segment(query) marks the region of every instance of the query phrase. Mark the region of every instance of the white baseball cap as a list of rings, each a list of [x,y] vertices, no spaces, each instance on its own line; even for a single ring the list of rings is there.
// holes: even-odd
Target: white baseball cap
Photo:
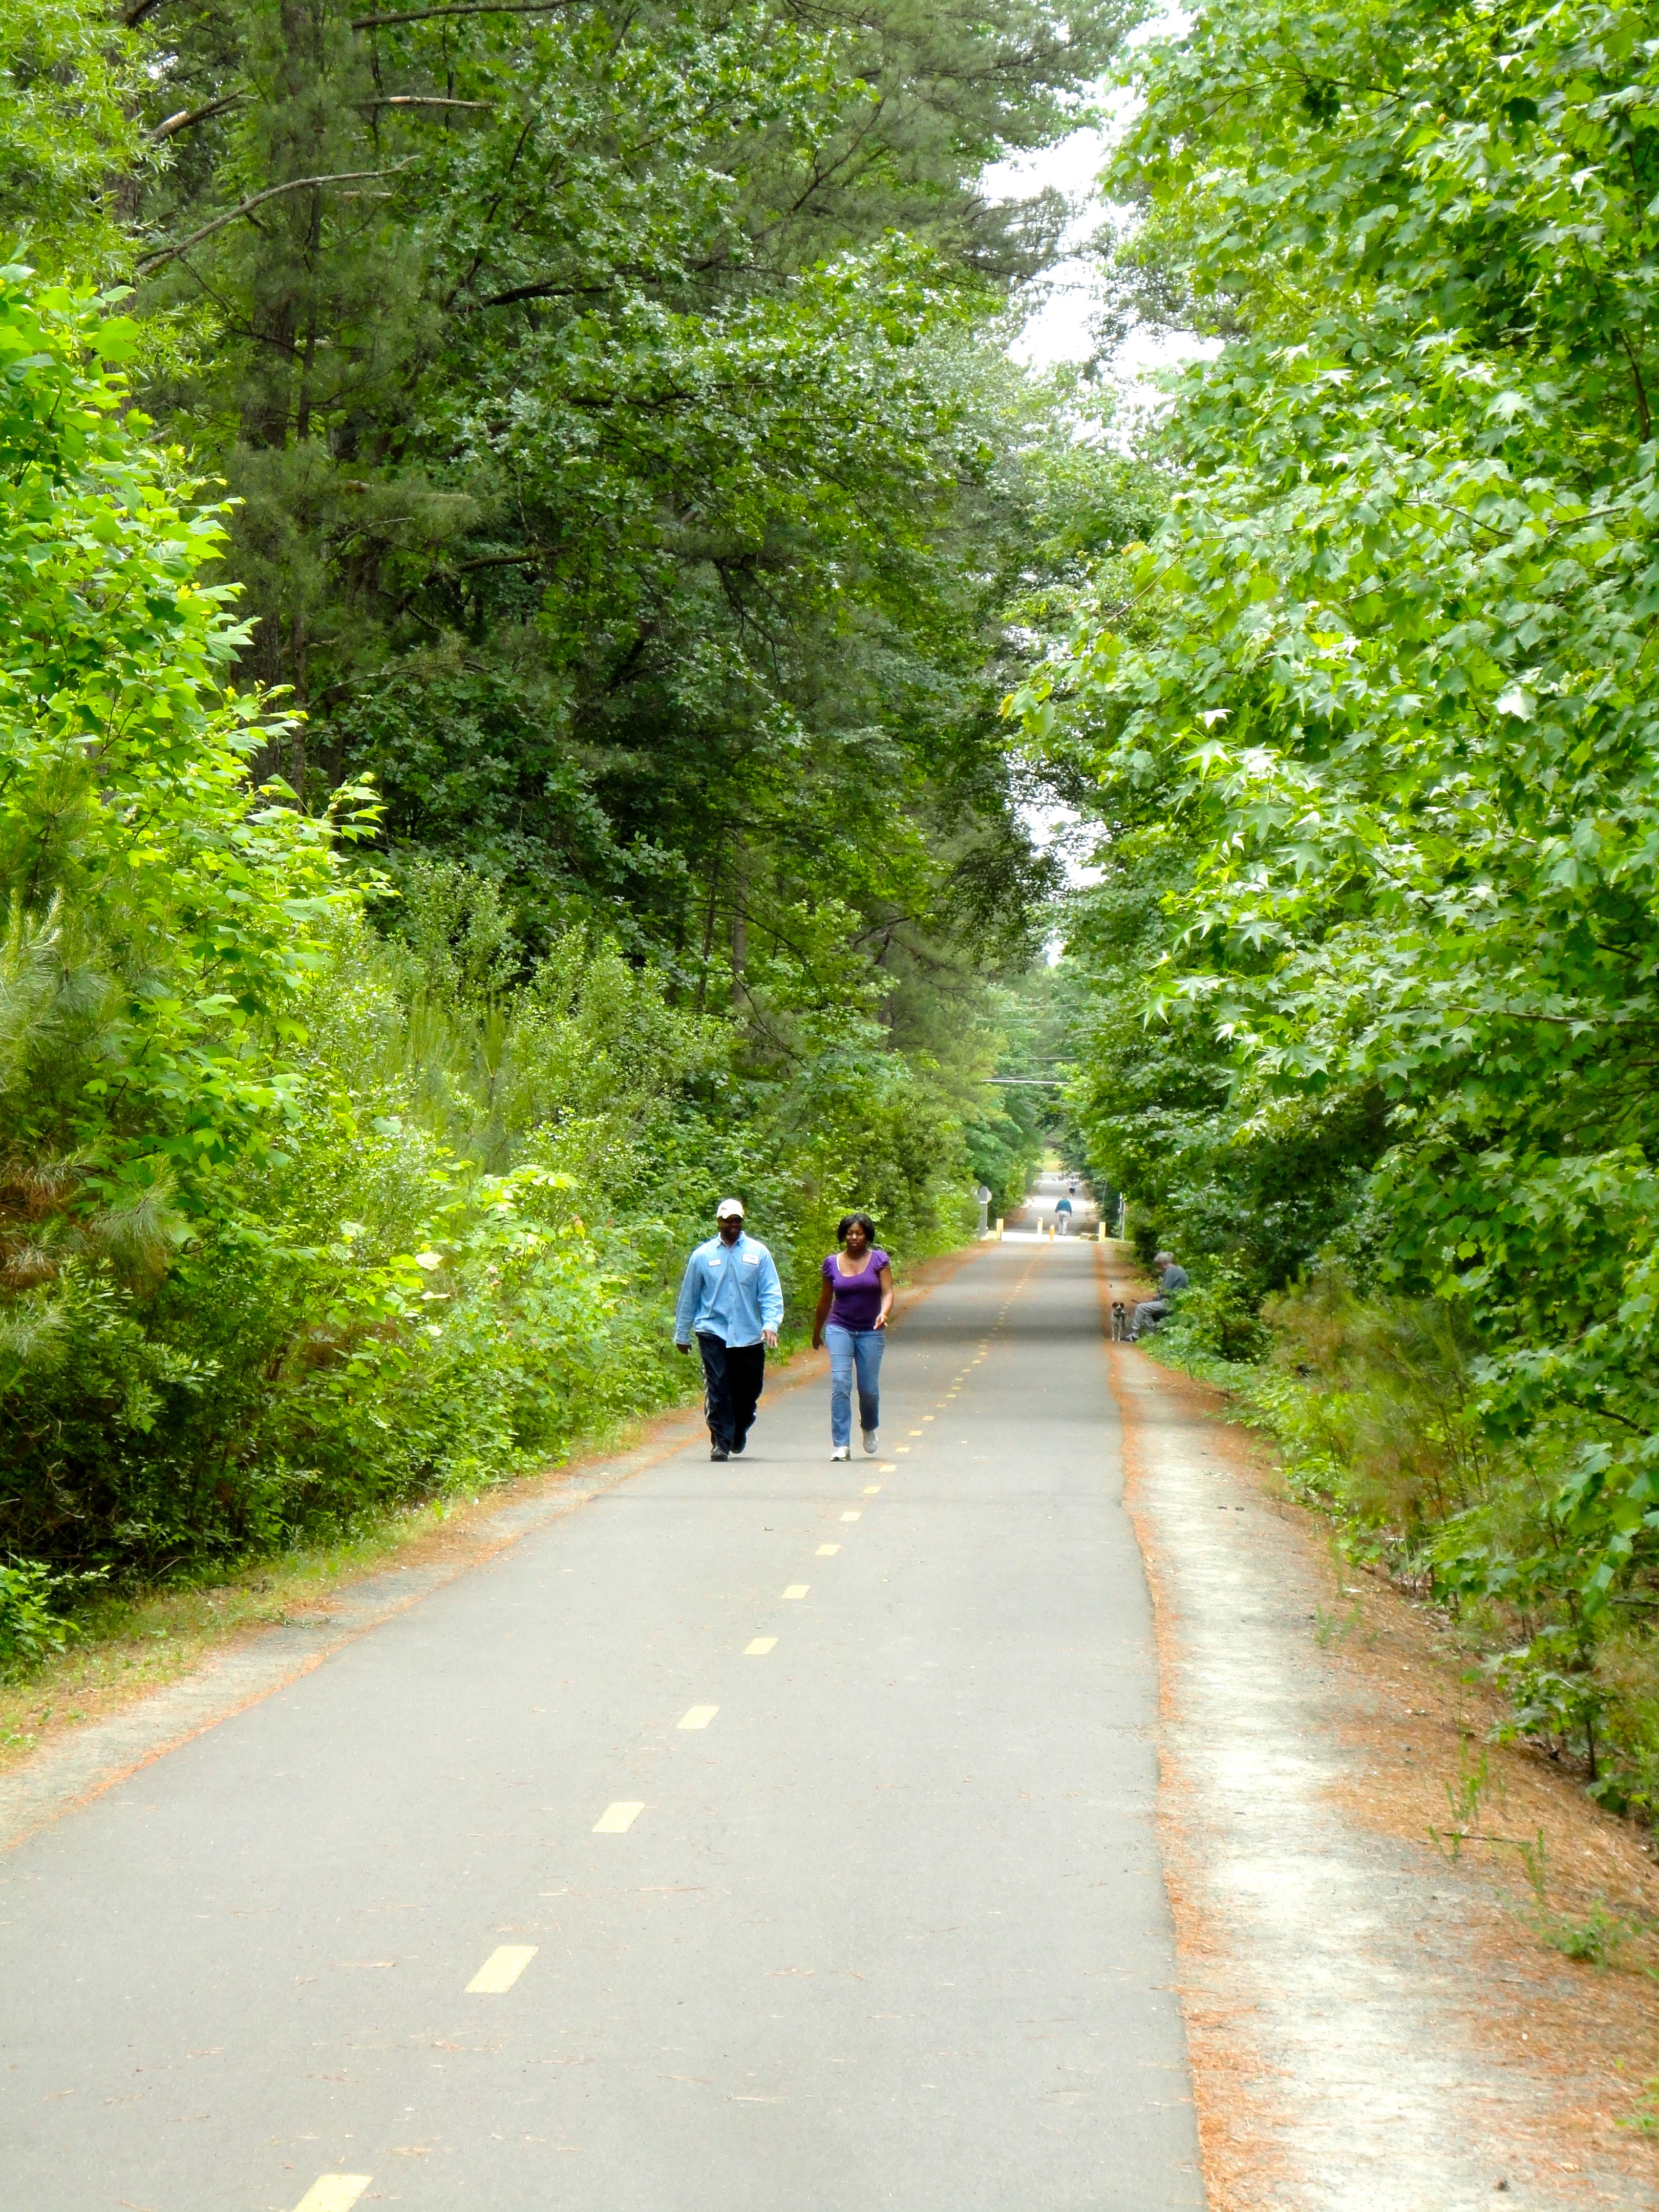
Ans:
[[[735,1216],[741,1219],[744,1215],[744,1208],[742,1200],[735,1197],[728,1197],[721,1200],[716,1206],[716,1219],[720,1220]]]

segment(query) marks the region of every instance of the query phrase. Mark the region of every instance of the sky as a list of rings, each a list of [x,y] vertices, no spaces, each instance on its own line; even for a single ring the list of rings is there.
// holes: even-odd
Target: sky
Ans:
[[[1085,128],[1050,148],[991,166],[983,174],[987,195],[1000,198],[1029,196],[1051,185],[1065,193],[1073,210],[1066,236],[1068,246],[1081,246],[1098,224],[1105,208],[1096,181],[1104,160],[1105,132]],[[1026,321],[1010,349],[1014,359],[1039,369],[1061,362],[1086,360],[1095,349],[1091,331],[1094,276],[1092,264],[1074,252],[1055,265],[1045,301]],[[1051,805],[1023,810],[1035,842],[1043,848],[1076,831],[1079,818],[1070,810]],[[1097,881],[1101,872],[1066,854],[1067,882],[1079,885]],[[1048,948],[1051,966],[1061,955],[1058,939]]]
[[[993,165],[983,173],[983,186],[992,198],[1026,196],[1052,185],[1065,193],[1073,208],[1065,242],[1073,250],[1056,264],[1043,302],[1027,320],[1009,349],[1017,361],[1036,368],[1089,358],[1095,348],[1091,328],[1094,303],[1094,266],[1079,252],[1099,225],[1106,209],[1097,182],[1106,157],[1107,128],[1080,129],[1050,148]],[[1131,392],[1148,374],[1205,350],[1202,342],[1180,335],[1162,338],[1133,332],[1113,361],[1115,380]],[[1025,809],[1025,818],[1039,847],[1074,842],[1080,819],[1070,809],[1050,805]],[[1100,872],[1066,850],[1065,859],[1067,883],[1081,886],[1098,880]],[[1177,21],[1172,11],[1140,34],[1166,33]],[[1058,941],[1048,948],[1051,964],[1060,957]],[[1121,106],[1122,95],[1108,104]]]
[[[989,166],[981,178],[988,197],[1013,198],[1053,186],[1065,194],[1073,210],[1066,243],[1079,250],[1099,225],[1107,206],[1097,185],[1109,138],[1132,117],[1139,99],[1132,91],[1102,82],[1092,92],[1106,118],[1104,127],[1079,129],[1054,146]],[[1011,351],[1017,361],[1036,368],[1088,358],[1094,349],[1091,331],[1093,275],[1091,265],[1076,249],[1055,267],[1047,301],[1028,320]],[[1168,367],[1205,349],[1200,341],[1179,335],[1161,338],[1132,332],[1113,364],[1117,381],[1131,390],[1150,370]],[[1182,33],[1188,20],[1178,4],[1165,5],[1129,35],[1128,46]]]
[[[1105,132],[1097,129],[1081,129],[1052,147],[993,165],[983,173],[982,182],[988,198],[1026,198],[1050,186],[1060,190],[1072,204],[1073,214],[1066,234],[1067,246],[1081,246],[1101,220],[1105,207],[1096,182],[1105,157]],[[1055,266],[1047,301],[1030,318],[1011,350],[1022,363],[1041,368],[1060,362],[1086,359],[1094,349],[1089,326],[1092,307],[1092,272],[1091,264],[1073,254]]]

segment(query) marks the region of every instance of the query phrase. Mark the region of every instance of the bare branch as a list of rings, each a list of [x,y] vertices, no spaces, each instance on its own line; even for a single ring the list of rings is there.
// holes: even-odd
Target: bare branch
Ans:
[[[486,297],[475,304],[479,310],[515,304],[529,300],[583,296],[599,296],[606,288],[593,285],[578,286],[560,285],[550,281],[528,283]]]
[[[409,95],[392,95],[370,98],[354,103],[361,106],[374,108],[410,108],[465,109],[490,112],[495,103],[434,96]]]
[[[351,19],[353,27],[362,30],[395,26],[428,20],[495,14],[533,15],[559,12],[570,0],[477,0],[477,4],[441,5],[392,13],[380,14]]]
[[[211,118],[240,103],[246,95],[237,92],[193,109],[179,112],[154,128],[149,135],[153,142],[161,142]]]
[[[400,162],[387,169],[368,172],[343,173],[294,179],[260,191],[179,241],[137,259],[134,272],[143,277],[238,220],[249,216],[254,208],[275,198],[296,190],[382,178],[408,164]]]

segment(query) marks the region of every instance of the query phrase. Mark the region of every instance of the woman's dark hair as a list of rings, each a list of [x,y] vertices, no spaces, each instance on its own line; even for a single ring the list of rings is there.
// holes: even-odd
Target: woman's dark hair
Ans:
[[[856,1212],[844,1215],[837,1224],[836,1234],[838,1243],[844,1243],[850,1230],[854,1225],[862,1224],[868,1242],[873,1247],[876,1234],[874,1224],[866,1212]]]

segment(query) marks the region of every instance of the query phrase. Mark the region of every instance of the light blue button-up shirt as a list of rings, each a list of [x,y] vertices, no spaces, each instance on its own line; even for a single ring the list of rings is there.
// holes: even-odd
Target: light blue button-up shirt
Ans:
[[[679,1294],[675,1321],[675,1340],[688,1346],[694,1334],[708,1334],[723,1340],[728,1346],[743,1347],[760,1342],[766,1329],[777,1330],[785,1310],[780,1280],[770,1251],[759,1242],[743,1234],[729,1247],[718,1235],[696,1249],[689,1259]]]

